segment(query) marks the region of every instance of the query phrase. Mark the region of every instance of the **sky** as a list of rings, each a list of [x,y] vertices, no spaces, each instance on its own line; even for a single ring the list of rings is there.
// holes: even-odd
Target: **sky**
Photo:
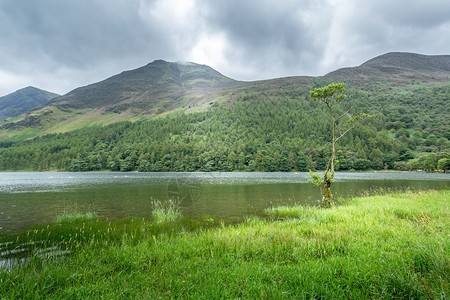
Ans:
[[[249,81],[299,75],[320,76],[342,67],[357,66],[374,57],[389,52],[411,52],[429,55],[450,54],[450,1],[444,0],[254,0],[0,0],[0,97],[27,86],[33,86],[53,92],[64,94],[78,87],[97,82],[126,70],[135,69],[158,59],[169,61],[188,61],[208,65],[232,79]]]

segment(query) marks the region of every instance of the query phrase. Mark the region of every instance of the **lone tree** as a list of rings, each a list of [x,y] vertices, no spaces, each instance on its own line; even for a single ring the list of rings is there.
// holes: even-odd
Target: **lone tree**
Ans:
[[[368,115],[353,116],[350,114],[351,106],[348,110],[343,111],[339,104],[347,97],[344,93],[345,88],[343,83],[333,83],[325,87],[317,88],[310,92],[311,98],[315,101],[322,101],[327,107],[331,116],[332,124],[332,143],[331,156],[322,179],[319,174],[310,171],[311,178],[310,182],[320,187],[321,187],[323,196],[321,206],[324,207],[329,207],[335,204],[332,198],[331,187],[334,177],[336,144],[338,140],[355,127],[355,122]]]

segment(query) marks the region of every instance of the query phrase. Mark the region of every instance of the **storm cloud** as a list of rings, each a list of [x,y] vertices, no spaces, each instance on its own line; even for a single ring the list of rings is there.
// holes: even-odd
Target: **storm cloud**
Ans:
[[[407,2],[398,0],[365,1],[359,0],[260,0],[256,1],[167,0],[89,0],[78,1],[65,0],[0,0],[0,96],[29,85],[63,94],[79,86],[99,81],[122,71],[139,67],[157,59],[172,61],[191,61],[209,65],[227,76],[240,80],[254,80],[295,75],[322,75],[337,68],[358,65],[371,58],[393,50],[426,54],[450,54],[450,2],[446,0],[412,0]]]

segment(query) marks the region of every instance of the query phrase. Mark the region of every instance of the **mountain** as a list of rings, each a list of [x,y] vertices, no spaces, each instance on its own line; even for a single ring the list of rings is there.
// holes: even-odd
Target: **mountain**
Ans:
[[[103,125],[125,120],[133,120],[157,116],[169,112],[180,110],[206,109],[210,103],[229,91],[249,84],[230,79],[207,66],[193,63],[172,63],[161,60],[157,60],[143,67],[133,70],[124,72],[97,83],[78,88],[60,97],[55,98],[44,106],[25,115],[18,121],[3,124],[0,128],[18,131],[28,128],[34,128],[37,133],[62,132],[93,125]]]
[[[448,55],[444,55],[430,56],[411,53],[407,53],[393,52],[382,55],[372,59],[362,64],[362,67],[367,67],[376,68],[388,72],[389,69],[399,69],[410,70],[417,73],[417,72],[433,73],[446,73],[450,72],[450,60]]]
[[[205,95],[211,93],[216,93],[222,89],[237,86],[237,82],[224,76],[218,72],[207,66],[191,63],[171,63],[161,60],[157,60],[145,66],[135,70],[127,71],[97,83],[76,89],[48,104],[64,110],[77,109],[102,109],[106,112],[122,113],[126,111],[136,114],[142,114],[151,115],[158,114],[166,108],[173,109],[186,103],[191,98]]]
[[[370,90],[374,87],[410,86],[416,84],[449,83],[450,55],[430,56],[408,53],[388,53],[372,59],[356,67],[340,69],[320,77],[304,77],[298,76],[251,82],[240,82],[227,77],[208,66],[192,63],[167,62],[160,59],[138,69],[123,72],[97,83],[75,89],[67,94],[53,99],[45,105],[26,114],[17,120],[0,124],[0,139],[21,139],[51,133],[64,132],[95,125],[108,125],[119,121],[148,119],[178,112],[187,113],[208,110],[216,105],[223,104],[229,105],[242,98],[254,101],[259,99],[274,100],[288,96],[306,97],[312,88],[332,82],[346,82],[348,87]]]
[[[0,97],[0,121],[3,121],[8,118],[16,117],[24,113],[28,112],[37,107],[41,106],[45,104],[50,100],[58,96],[58,94],[53,93],[33,87],[29,86],[2,97]]]
[[[190,63],[174,63],[156,61],[136,70],[127,71],[95,84],[79,88],[63,96],[53,99],[45,105],[22,116],[16,121],[4,122],[0,128],[0,170],[52,170],[87,171],[100,170],[123,171],[301,171],[325,169],[330,156],[330,116],[323,104],[309,99],[309,91],[334,81],[344,81],[349,98],[342,102],[341,115],[348,109],[355,114],[365,113],[374,116],[361,123],[340,140],[336,147],[337,170],[381,170],[385,169],[408,170],[415,169],[444,170],[450,161],[450,105],[449,56],[427,56],[405,53],[389,53],[370,60],[358,67],[340,69],[320,77],[291,77],[251,82],[239,82],[226,77],[209,67]]]
[[[450,68],[450,55],[442,55],[430,56],[411,53],[392,52],[373,58],[357,67],[343,68],[330,73],[324,76],[325,79],[332,81],[358,82],[365,81],[386,81],[392,84],[403,84],[417,81],[440,82],[445,82],[449,80]]]

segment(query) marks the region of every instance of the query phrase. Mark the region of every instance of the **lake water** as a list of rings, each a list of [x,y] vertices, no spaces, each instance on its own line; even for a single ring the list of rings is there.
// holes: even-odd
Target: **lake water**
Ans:
[[[47,173],[0,173],[0,233],[43,222],[52,221],[59,215],[66,213],[95,211],[100,217],[111,219],[130,217],[147,217],[151,215],[152,200],[178,199],[184,216],[229,216],[260,215],[265,208],[276,205],[299,203],[313,205],[318,204],[320,193],[317,187],[307,183],[309,177],[308,173]],[[404,173],[381,173],[336,173],[333,194],[338,197],[355,196],[377,192],[381,189],[387,190],[424,189],[450,189],[450,174]]]

